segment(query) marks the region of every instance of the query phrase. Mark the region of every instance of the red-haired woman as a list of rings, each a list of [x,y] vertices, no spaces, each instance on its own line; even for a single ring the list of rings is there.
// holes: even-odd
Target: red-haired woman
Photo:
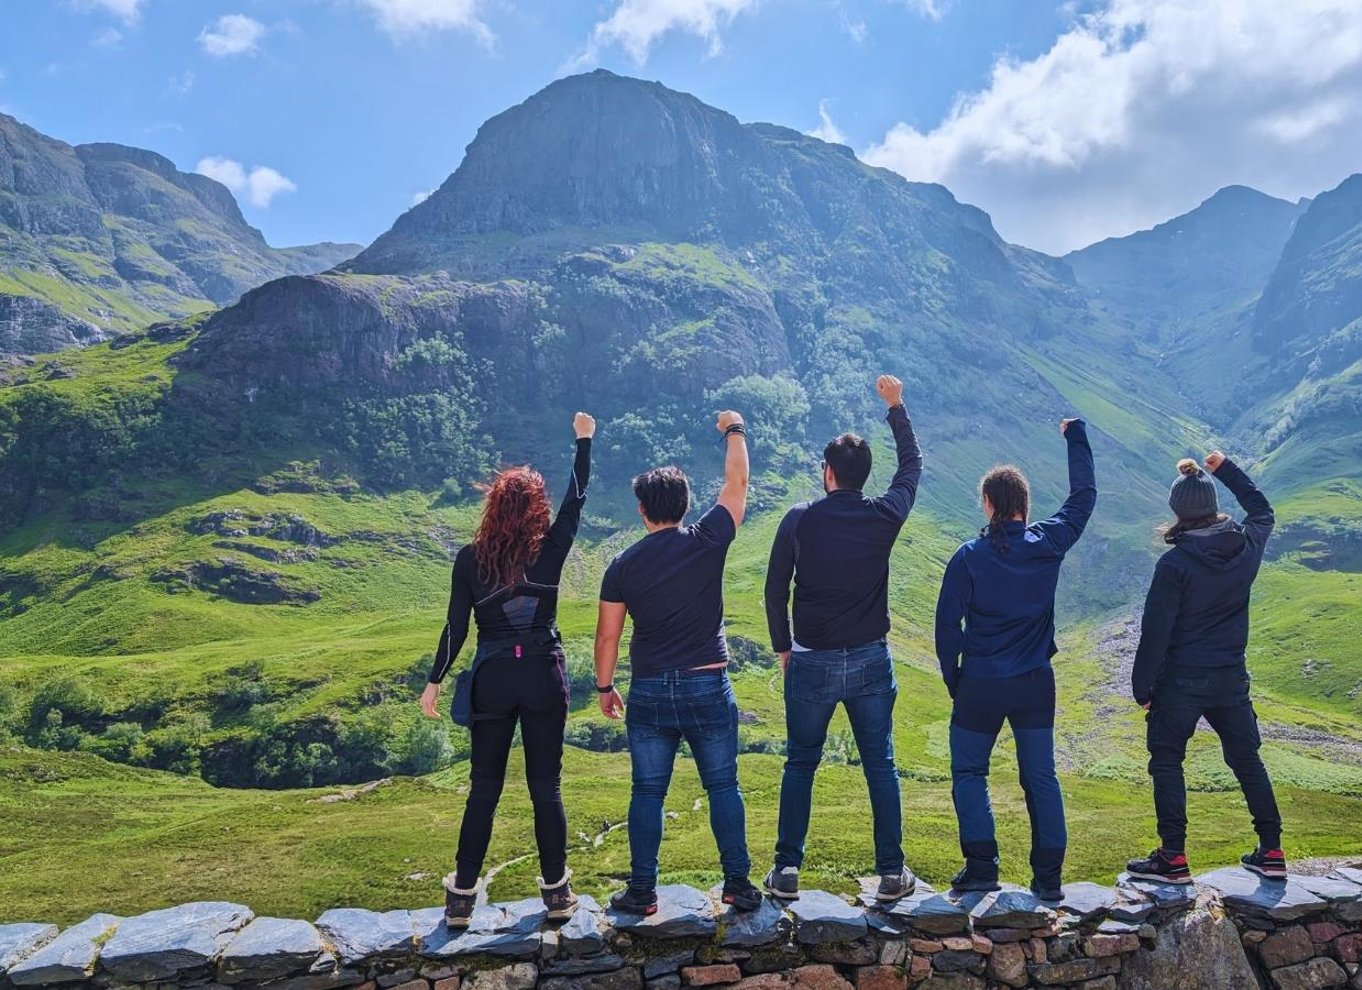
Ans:
[[[459,551],[454,561],[448,618],[421,703],[424,714],[436,719],[441,683],[465,642],[471,613],[476,621],[478,646],[471,683],[471,782],[459,837],[456,872],[445,877],[447,926],[464,929],[470,922],[515,730],[520,727],[541,870],[539,883],[549,918],[567,918],[577,906],[566,864],[567,824],[559,786],[568,697],[565,657],[556,621],[559,576],[576,534],[588,484],[594,419],[581,411],[574,418],[576,452],[571,481],[552,525],[544,479],[528,466],[501,470],[486,492],[483,516],[474,540]]]

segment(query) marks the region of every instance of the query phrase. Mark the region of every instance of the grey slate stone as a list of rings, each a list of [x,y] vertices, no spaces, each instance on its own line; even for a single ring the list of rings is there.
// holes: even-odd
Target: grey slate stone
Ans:
[[[1265,916],[1275,921],[1291,921],[1325,910],[1329,903],[1312,892],[1295,877],[1290,877],[1285,881],[1269,881],[1240,868],[1225,868],[1197,878],[1197,883],[1218,893],[1226,906],[1232,911]]]
[[[1150,881],[1131,877],[1123,871],[1117,878],[1117,888],[1138,890],[1151,900],[1157,909],[1173,909],[1192,906],[1196,902],[1197,894],[1196,884],[1178,884]]]
[[[709,937],[716,932],[716,923],[711,902],[704,892],[687,885],[664,885],[657,888],[658,910],[653,915],[645,916],[624,914],[609,906],[605,912],[606,918],[618,929],[652,937]]]
[[[381,913],[357,908],[339,908],[326,911],[316,922],[317,929],[335,946],[336,954],[342,965],[348,965],[370,957],[388,955],[405,956],[415,950],[415,932],[410,912],[403,910],[396,910]]]
[[[533,955],[540,947],[540,930],[546,919],[546,910],[541,898],[530,898],[510,903],[481,905],[475,908],[468,929],[462,932],[452,932],[445,927],[442,907],[426,909],[412,912],[412,919],[419,943],[419,952],[423,957],[432,958],[486,954],[499,957],[522,958]]]
[[[96,941],[114,928],[123,919],[109,914],[97,914],[67,929],[55,938],[10,968],[8,972],[8,979],[17,986],[43,986],[84,980],[91,974],[99,954],[99,945]]]
[[[100,967],[122,980],[133,982],[172,982],[181,974],[213,964],[236,932],[253,919],[253,913],[246,906],[225,902],[197,902],[149,912],[124,920],[100,953]]]
[[[781,906],[771,896],[763,897],[761,905],[757,909],[747,912],[738,911],[731,905],[723,904],[721,898],[722,886],[715,886],[709,893],[722,934],[720,944],[727,947],[755,947],[786,940],[790,930],[790,923]]]
[[[18,923],[14,924],[0,925],[0,976],[31,953],[57,937],[59,930],[55,925],[36,923]]]
[[[603,952],[607,946],[608,923],[598,902],[590,894],[580,894],[578,907],[571,917],[561,924],[557,932],[560,946],[569,956],[585,956]]]
[[[1362,899],[1362,886],[1341,878],[1294,875],[1291,877],[1312,893],[1333,904],[1347,903]]]
[[[896,923],[935,935],[952,935],[966,933],[970,928],[970,916],[968,910],[954,900],[938,892],[929,884],[919,878],[914,894],[888,904],[877,903],[869,890],[863,890],[859,900],[863,906],[888,918]]]
[[[1146,891],[1131,887],[1117,887],[1117,903],[1109,911],[1109,916],[1115,920],[1141,923],[1148,919],[1155,910],[1156,904]]]
[[[796,940],[804,944],[849,941],[863,937],[867,932],[867,925],[863,911],[837,896],[821,890],[800,891],[800,898],[789,903],[789,910],[794,919]]]
[[[644,959],[643,972],[644,978],[650,980],[668,974],[678,972],[681,967],[689,965],[694,962],[695,952],[689,948],[659,955],[650,955]]]
[[[237,934],[224,950],[219,965],[219,979],[225,983],[233,983],[248,979],[261,981],[281,977],[303,970],[311,970],[327,948],[316,928],[306,921],[264,917],[255,919]]]
[[[637,968],[631,967],[608,973],[594,974],[577,977],[552,977],[542,980],[539,985],[540,990],[641,990],[643,983]]]
[[[1334,870],[1331,876],[1337,878],[1360,885],[1362,885],[1362,867],[1340,866]]]
[[[1075,915],[1084,919],[1091,919],[1107,914],[1118,902],[1118,894],[1115,889],[1090,882],[1078,882],[1063,885],[1062,890],[1064,897],[1057,909],[1062,912]]]
[[[584,957],[571,957],[548,961],[540,968],[545,976],[575,976],[608,972],[627,966],[627,961],[618,955],[610,953]]]
[[[964,894],[958,898],[958,903],[968,911],[976,928],[1000,927],[1007,928],[1038,928],[1047,926],[1055,920],[1055,912],[1031,891],[1005,883],[1002,890],[991,892],[973,892]]]

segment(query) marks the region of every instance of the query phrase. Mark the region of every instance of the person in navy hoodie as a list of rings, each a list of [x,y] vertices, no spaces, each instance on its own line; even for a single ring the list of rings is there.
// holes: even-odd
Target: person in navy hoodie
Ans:
[[[1055,679],[1050,659],[1056,654],[1054,607],[1061,564],[1086,527],[1097,501],[1093,458],[1083,419],[1064,419],[1059,426],[1068,448],[1069,496],[1054,517],[1028,525],[1030,494],[1026,477],[1010,464],[993,468],[981,480],[981,501],[988,523],[979,537],[960,546],[945,570],[936,613],[936,648],[944,682],[954,702],[950,728],[952,788],[965,864],[951,882],[956,890],[998,890],[998,850],[987,782],[991,753],[1005,721],[1012,727],[1031,829],[1032,890],[1044,899],[1059,899],[1067,837],[1063,803],[1054,761]]]
[[[1147,712],[1147,744],[1161,846],[1145,858],[1128,862],[1130,876],[1176,883],[1192,883],[1186,852],[1186,792],[1183,770],[1187,744],[1203,716],[1220,738],[1224,759],[1241,785],[1259,840],[1257,848],[1241,858],[1245,868],[1273,880],[1286,879],[1286,860],[1280,847],[1282,824],[1269,775],[1259,755],[1260,739],[1245,656],[1249,630],[1249,597],[1276,519],[1271,505],[1249,477],[1220,451],[1207,454],[1204,471],[1191,459],[1180,460],[1168,501],[1178,521],[1163,536],[1172,547],[1158,561],[1148,593],[1132,677],[1132,696]],[[1247,515],[1240,524],[1219,510],[1216,479],[1233,494]]]

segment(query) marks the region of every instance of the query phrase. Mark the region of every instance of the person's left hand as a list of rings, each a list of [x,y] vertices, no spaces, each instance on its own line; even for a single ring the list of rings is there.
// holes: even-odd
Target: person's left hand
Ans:
[[[716,426],[717,430],[722,434],[731,426],[740,426],[744,425],[744,420],[741,414],[732,410],[724,410],[718,414]]]
[[[575,434],[578,439],[592,438],[596,428],[596,423],[594,419],[590,414],[578,411],[574,417],[573,426]]]
[[[420,699],[420,706],[424,714],[429,718],[436,719],[440,718],[437,708],[441,692],[442,685],[438,683],[428,683]]]
[[[877,379],[875,385],[876,391],[889,408],[903,404],[903,393],[904,389],[903,382],[897,377],[883,373]]]
[[[1072,418],[1065,418],[1060,420],[1060,431],[1062,435],[1066,435],[1069,425],[1077,421],[1078,417],[1074,417]]]
[[[787,650],[778,653],[777,656],[779,664],[783,674],[787,673],[791,655],[791,651]]]

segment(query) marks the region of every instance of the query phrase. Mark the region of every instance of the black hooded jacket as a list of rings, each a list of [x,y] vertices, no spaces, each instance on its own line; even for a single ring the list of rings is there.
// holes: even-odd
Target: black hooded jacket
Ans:
[[[1262,562],[1266,543],[1276,521],[1268,500],[1241,469],[1226,458],[1214,475],[1236,498],[1246,515],[1241,524],[1228,519],[1212,526],[1179,534],[1173,546],[1158,560],[1146,602],[1132,677],[1133,695],[1140,705],[1149,702],[1160,675],[1168,668],[1217,668],[1244,664],[1249,630],[1249,602],[1251,587]]]

